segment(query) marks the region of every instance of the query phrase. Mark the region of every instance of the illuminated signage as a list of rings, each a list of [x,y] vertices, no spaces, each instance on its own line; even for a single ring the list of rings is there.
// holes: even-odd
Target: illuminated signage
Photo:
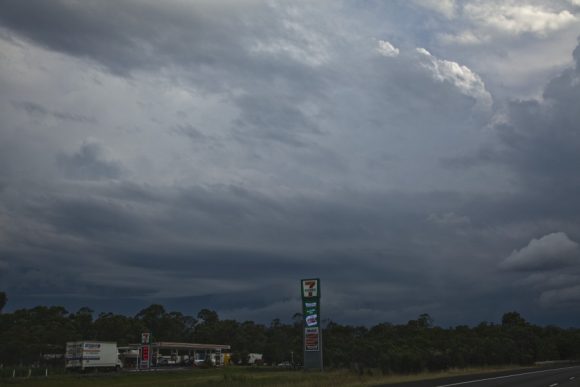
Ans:
[[[150,365],[150,346],[148,345],[142,345],[140,349],[139,368],[142,369],[148,369]]]
[[[301,279],[301,292],[302,306],[304,355],[304,370],[323,370],[323,346],[321,320],[321,289],[319,278]]]
[[[142,333],[141,338],[141,343],[144,344],[149,344],[150,340],[150,333],[145,332],[147,333]]]
[[[319,280],[317,279],[305,279],[301,281],[302,283],[302,297],[305,298],[318,298],[320,297],[319,286]]]
[[[306,327],[304,335],[304,347],[305,351],[319,351],[320,333],[318,327]]]
[[[305,316],[305,321],[307,326],[309,327],[318,326],[318,318],[317,314],[313,314]]]

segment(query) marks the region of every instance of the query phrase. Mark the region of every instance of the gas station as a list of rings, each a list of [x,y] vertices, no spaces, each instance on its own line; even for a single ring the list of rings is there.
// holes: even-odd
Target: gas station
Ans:
[[[125,368],[129,369],[133,368],[142,370],[151,368],[164,367],[179,367],[190,366],[190,367],[207,365],[216,366],[229,365],[231,345],[189,343],[171,342],[156,342],[148,343],[146,342],[141,344],[131,344],[125,347],[119,347],[119,354]]]

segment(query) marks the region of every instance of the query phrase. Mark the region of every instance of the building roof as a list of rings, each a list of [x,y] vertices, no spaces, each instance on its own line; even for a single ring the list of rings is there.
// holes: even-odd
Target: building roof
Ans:
[[[152,348],[167,349],[172,349],[195,350],[231,350],[231,345],[208,344],[190,343],[168,342],[154,342],[150,344]],[[137,346],[140,344],[132,344],[132,345]]]

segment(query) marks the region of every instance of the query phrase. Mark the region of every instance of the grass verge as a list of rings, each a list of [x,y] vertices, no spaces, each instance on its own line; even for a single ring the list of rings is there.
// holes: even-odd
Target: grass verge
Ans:
[[[383,375],[380,371],[368,370],[362,376],[346,370],[334,370],[321,373],[313,372],[289,371],[266,368],[245,368],[231,367],[225,369],[221,369],[145,372],[138,373],[130,372],[84,375],[57,375],[46,377],[16,378],[6,378],[0,379],[0,386],[10,386],[77,387],[91,387],[95,386],[118,387],[152,387],[156,386],[171,387],[215,387],[219,386],[232,387],[350,387],[358,386],[373,386],[381,384],[391,384],[414,381],[480,373],[501,371],[520,368],[516,367],[474,368],[432,373],[423,373],[408,375]]]

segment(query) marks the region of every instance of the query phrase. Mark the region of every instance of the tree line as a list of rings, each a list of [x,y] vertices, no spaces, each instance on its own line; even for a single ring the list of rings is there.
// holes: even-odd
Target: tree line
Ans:
[[[302,361],[302,315],[295,314],[289,324],[277,319],[268,324],[219,318],[215,311],[203,308],[195,317],[174,311],[168,312],[162,305],[154,304],[142,310],[132,317],[113,313],[96,314],[86,306],[71,314],[63,306],[40,306],[1,314],[7,296],[0,292],[0,365],[19,365],[44,364],[51,361],[49,354],[63,354],[66,341],[86,340],[115,341],[121,346],[139,342],[141,332],[151,332],[155,341],[191,342],[231,345],[234,363],[247,363],[248,353],[263,353],[265,363],[272,364],[292,360],[299,365]],[[328,321],[323,325],[324,361],[326,368],[353,368],[361,372],[366,368],[380,369],[386,373],[412,373],[427,370],[435,371],[453,368],[515,364],[527,365],[539,361],[580,359],[580,328],[565,329],[555,326],[542,327],[529,323],[517,312],[504,313],[500,324],[484,322],[472,327],[463,325],[447,328],[435,326],[431,317],[426,313],[404,324],[381,323],[371,327],[346,325]]]

